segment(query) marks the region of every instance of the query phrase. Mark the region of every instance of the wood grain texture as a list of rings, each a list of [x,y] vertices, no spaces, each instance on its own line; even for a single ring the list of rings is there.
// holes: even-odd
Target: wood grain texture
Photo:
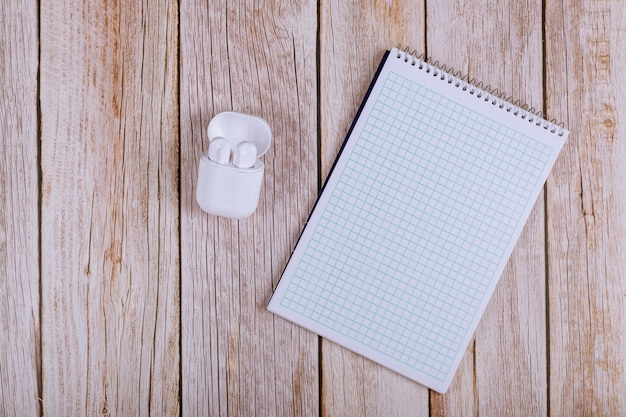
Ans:
[[[322,178],[326,177],[360,105],[383,55],[384,51],[398,45],[422,50],[424,43],[424,5],[422,1],[410,2],[374,2],[365,6],[359,2],[323,1],[321,5],[320,26],[321,132],[321,162]],[[360,415],[379,416],[428,415],[428,389],[327,340],[322,341],[322,415],[329,416]]]
[[[626,127],[623,122],[626,117],[626,100],[621,92],[626,74],[626,10],[622,3],[606,1],[586,2],[581,6],[578,2],[550,0],[546,4],[547,92],[549,113],[565,121],[572,133],[556,165],[547,187],[550,343],[550,412],[554,415],[626,415],[626,337],[626,190],[623,185],[626,174]]]
[[[41,1],[41,35],[42,291],[42,345],[43,411],[45,415],[174,415],[179,413],[179,256],[178,193],[177,2],[165,0],[151,3],[77,1]]]
[[[5,416],[27,415],[32,416],[40,415],[40,397],[39,376],[40,369],[39,292],[38,154],[37,77],[38,58],[37,5],[35,1],[12,1],[0,3],[0,115],[0,217],[0,415]]]
[[[317,163],[316,3],[311,1],[288,4],[273,2],[226,2],[186,1],[181,4],[181,217],[182,287],[183,410],[185,415],[318,415],[318,336],[269,313],[266,307],[316,197]],[[201,153],[208,148],[206,129],[211,117],[228,109],[259,115],[268,121],[275,139],[264,157],[265,176],[258,208],[252,216],[239,222],[203,213],[195,201],[198,163]]]
[[[547,0],[543,2],[443,0],[412,0],[360,3],[329,0],[297,2],[204,0],[123,2],[11,0],[0,5],[0,416],[29,415],[376,415],[393,416],[626,415],[626,141],[626,100],[621,92],[626,73],[626,10],[620,1]],[[385,49],[398,45],[413,48],[525,101],[567,124],[572,134],[552,172],[448,393],[442,396],[267,312],[266,306],[317,196]],[[266,171],[259,208],[251,218],[237,222],[204,214],[195,201],[198,159],[207,146],[206,127],[214,114],[231,109],[258,114],[269,121],[275,141],[265,157]]]
[[[395,47],[415,49],[419,52],[423,52],[424,40],[424,4],[422,0],[402,2],[373,2],[365,7],[359,2],[343,2],[334,0],[320,2],[320,81],[321,121],[320,125],[322,178],[325,179],[334,161],[385,51]]]
[[[541,415],[547,412],[546,315],[544,306],[545,296],[545,243],[543,194],[538,200],[480,323],[476,331],[474,343],[466,355],[473,358],[465,359],[448,394],[440,398],[439,394],[431,393],[433,415]],[[444,2],[428,2],[427,25],[428,53],[434,59],[451,66],[465,74],[510,95],[538,109],[542,109],[542,55],[541,44],[542,13],[540,1],[522,3],[513,1],[499,2],[467,2],[460,0]]]

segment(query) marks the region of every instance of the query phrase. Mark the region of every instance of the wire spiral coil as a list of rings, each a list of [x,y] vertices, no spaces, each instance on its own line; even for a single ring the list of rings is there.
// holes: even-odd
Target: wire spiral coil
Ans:
[[[529,107],[528,105],[517,100],[513,103],[513,97],[509,96],[490,85],[484,86],[482,81],[478,81],[474,78],[470,79],[467,74],[463,75],[461,71],[457,71],[452,67],[448,67],[438,61],[433,61],[422,54],[418,55],[416,49],[409,53],[409,49],[401,49],[398,46],[396,57],[411,65],[416,67],[435,77],[467,92],[472,95],[500,108],[542,128],[560,136],[564,136],[564,123],[559,123],[554,119],[548,121],[542,111],[538,111],[533,107]]]

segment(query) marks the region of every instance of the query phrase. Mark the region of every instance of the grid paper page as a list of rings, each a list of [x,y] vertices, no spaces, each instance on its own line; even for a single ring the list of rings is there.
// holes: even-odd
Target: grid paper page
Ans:
[[[349,140],[351,147],[345,150],[314,213],[314,229],[304,235],[285,273],[270,309],[421,382],[441,391],[446,389],[537,195],[537,190],[545,180],[546,167],[554,160],[554,147],[499,121],[497,114],[490,116],[477,112],[466,104],[446,97],[386,64]]]

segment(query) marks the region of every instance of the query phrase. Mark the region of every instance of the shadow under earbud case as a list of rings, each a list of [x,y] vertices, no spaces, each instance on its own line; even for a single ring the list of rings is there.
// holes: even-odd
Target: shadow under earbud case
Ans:
[[[208,127],[209,149],[201,155],[199,165],[196,198],[201,208],[206,212],[220,216],[239,219],[245,218],[251,215],[257,207],[264,173],[264,163],[259,159],[270,147],[272,136],[269,126],[266,121],[259,117],[237,112],[223,112],[213,117]]]

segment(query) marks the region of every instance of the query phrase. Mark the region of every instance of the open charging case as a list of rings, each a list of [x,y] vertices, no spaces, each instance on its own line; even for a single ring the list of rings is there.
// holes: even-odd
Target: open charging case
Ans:
[[[256,146],[257,154],[253,167],[248,168],[239,168],[232,163],[222,164],[210,159],[208,151],[204,152],[199,160],[198,178],[196,198],[201,208],[208,213],[225,217],[240,219],[250,216],[257,208],[264,172],[264,163],[259,159],[270,147],[272,136],[270,128],[266,121],[259,117],[237,112],[223,112],[215,116],[210,122],[207,130],[209,142],[219,137],[226,138],[232,150],[240,143],[244,141],[252,142]]]

